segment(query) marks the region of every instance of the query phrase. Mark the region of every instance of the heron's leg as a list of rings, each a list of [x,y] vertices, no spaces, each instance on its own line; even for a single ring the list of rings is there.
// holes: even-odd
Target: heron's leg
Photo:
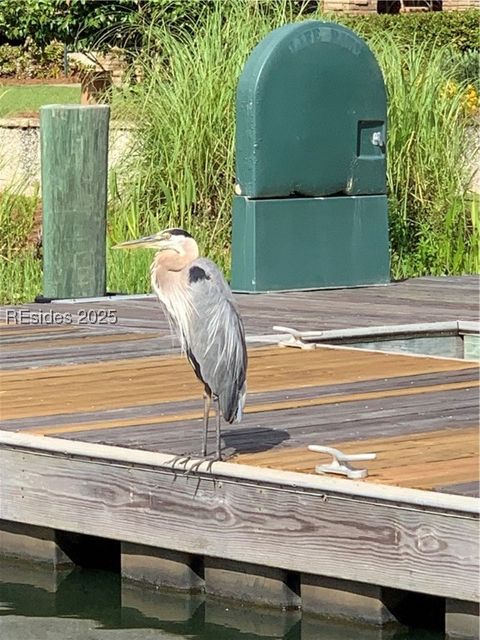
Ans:
[[[202,455],[205,457],[207,454],[207,449],[208,427],[209,417],[211,402],[211,398],[205,391],[203,396],[204,400],[204,409],[203,424],[204,432],[203,430],[202,451]]]
[[[221,416],[219,403],[219,399],[216,397],[216,460],[222,460],[221,447]]]
[[[221,441],[220,443],[221,433],[220,428],[221,416],[218,397],[213,396],[213,400],[216,412],[216,454],[211,459],[207,454],[207,444],[208,426],[212,397],[205,393],[204,394],[204,429],[202,443],[202,458],[193,463],[186,472],[187,474],[198,471],[200,467],[204,462],[208,462],[206,470],[210,472],[211,470],[211,465],[217,460],[221,460]],[[182,462],[184,462],[184,458],[180,457]]]

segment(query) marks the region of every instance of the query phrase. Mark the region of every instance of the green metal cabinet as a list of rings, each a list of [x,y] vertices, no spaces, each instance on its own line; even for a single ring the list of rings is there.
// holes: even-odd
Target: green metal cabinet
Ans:
[[[282,27],[269,34],[253,51],[246,63],[238,84],[237,95],[236,164],[237,184],[233,210],[232,287],[242,291],[260,291],[360,285],[389,282],[389,258],[386,189],[386,94],[381,72],[373,54],[364,42],[350,30],[332,23],[308,21]]]
[[[275,200],[269,199],[261,200],[236,197],[234,201],[234,238],[243,249],[236,254],[236,277],[234,288],[240,291],[258,291],[325,288],[339,286],[357,286],[359,272],[365,283],[387,283],[389,268],[388,251],[382,251],[388,233],[386,215],[386,196],[379,195],[366,198],[354,196],[347,199],[343,197],[294,198]]]

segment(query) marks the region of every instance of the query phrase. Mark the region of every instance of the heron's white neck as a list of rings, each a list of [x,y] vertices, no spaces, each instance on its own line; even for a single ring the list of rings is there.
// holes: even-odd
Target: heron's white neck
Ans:
[[[188,238],[184,237],[175,249],[168,249],[160,251],[155,255],[154,261],[155,269],[178,272],[187,267],[191,262],[199,257],[199,250],[196,241],[192,238]]]
[[[163,255],[167,253],[166,251],[157,253],[151,266],[151,280],[152,288],[161,302],[164,304],[169,317],[173,323],[173,327],[180,341],[184,351],[189,341],[189,335],[191,323],[194,316],[194,312],[189,289],[189,267],[191,260],[181,269],[167,269]]]

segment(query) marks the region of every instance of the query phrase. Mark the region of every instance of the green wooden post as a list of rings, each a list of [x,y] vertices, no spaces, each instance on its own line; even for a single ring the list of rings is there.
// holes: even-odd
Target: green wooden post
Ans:
[[[105,105],[84,106],[70,105],[48,105],[40,109],[43,222],[43,239],[44,297],[54,299],[62,298],[103,296],[106,292],[106,222],[109,107]]]

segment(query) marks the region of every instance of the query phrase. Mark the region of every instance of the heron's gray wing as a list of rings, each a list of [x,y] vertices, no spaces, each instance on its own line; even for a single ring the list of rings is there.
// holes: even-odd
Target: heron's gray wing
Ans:
[[[205,384],[213,395],[218,397],[223,417],[230,422],[240,418],[244,401],[247,358],[243,325],[232,294],[219,269],[213,262],[205,258],[199,258],[190,265],[188,276],[190,298],[192,305],[192,317],[187,346],[187,354],[197,375]]]

